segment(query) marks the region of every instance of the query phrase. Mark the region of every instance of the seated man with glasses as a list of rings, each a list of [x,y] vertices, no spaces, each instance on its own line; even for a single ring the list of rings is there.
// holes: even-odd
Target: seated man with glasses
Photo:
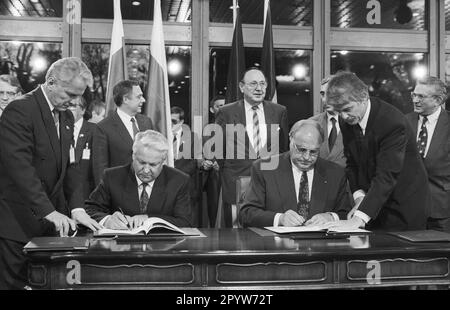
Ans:
[[[178,170],[165,165],[169,146],[167,139],[161,133],[151,130],[147,130],[136,135],[133,146],[132,163],[122,166],[106,169],[99,184],[86,202],[85,208],[88,214],[106,228],[113,229],[125,229],[139,227],[148,217],[159,217],[179,227],[190,227],[192,223],[192,213],[190,204],[189,185],[189,176]]]
[[[261,227],[270,226],[285,226],[318,225],[344,219],[351,208],[349,197],[346,190],[346,178],[344,168],[332,162],[319,158],[320,148],[324,140],[324,133],[319,123],[313,120],[301,120],[293,125],[290,134],[290,151],[279,155],[279,166],[275,169],[264,169],[264,163],[270,159],[257,160],[251,167],[251,182],[245,195],[244,202],[239,214],[241,223],[245,226]]]
[[[4,75],[0,75],[0,117],[8,104],[18,96],[22,95],[22,90],[18,81],[14,76],[3,74]]]

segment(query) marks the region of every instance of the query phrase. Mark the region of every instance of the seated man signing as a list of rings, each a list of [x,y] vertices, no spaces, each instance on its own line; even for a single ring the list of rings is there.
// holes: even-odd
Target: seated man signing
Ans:
[[[324,140],[324,133],[319,123],[312,120],[301,120],[293,125],[290,134],[290,151],[279,155],[279,163],[277,167],[270,167],[269,162],[278,162],[267,159],[262,159],[255,162],[251,169],[251,182],[245,195],[244,202],[239,214],[241,223],[245,226],[263,227],[268,226],[281,226],[319,225],[345,218],[351,208],[346,189],[346,178],[344,169],[336,164],[318,157],[320,148]]]
[[[188,227],[192,225],[192,216],[189,193],[189,176],[178,170],[165,165],[169,146],[167,140],[161,133],[152,130],[148,130],[137,134],[133,145],[132,164],[110,168],[105,170],[101,181],[97,187],[91,194],[85,205],[86,212],[106,228],[113,229],[125,229],[139,227],[148,217],[159,217],[179,227]]]

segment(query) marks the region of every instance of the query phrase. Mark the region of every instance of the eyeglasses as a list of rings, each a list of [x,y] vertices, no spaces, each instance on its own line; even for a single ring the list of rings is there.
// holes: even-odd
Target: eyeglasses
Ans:
[[[413,92],[411,92],[411,97],[413,100],[416,99],[420,100],[420,101],[424,99],[429,97],[433,97],[435,95],[427,95],[417,94]]]
[[[255,81],[251,81],[253,82],[247,83],[245,84],[251,89],[255,89],[259,86],[258,85],[262,88],[260,89],[265,89],[267,87],[267,83],[264,81],[259,82],[259,83]]]
[[[306,157],[306,155],[308,155],[313,158],[318,157],[320,150],[321,149],[310,150],[298,146],[294,143],[292,143],[294,147],[294,150],[301,155],[301,156]]]

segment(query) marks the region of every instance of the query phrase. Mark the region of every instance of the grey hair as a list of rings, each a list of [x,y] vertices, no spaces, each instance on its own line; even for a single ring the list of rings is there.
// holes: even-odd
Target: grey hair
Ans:
[[[300,120],[295,123],[292,127],[289,134],[290,140],[291,138],[292,140],[296,133],[306,126],[310,126],[316,129],[319,134],[320,138],[320,144],[324,143],[325,138],[324,131],[320,124],[317,121],[309,119],[303,119],[305,120]]]
[[[147,131],[139,132],[136,136],[133,145],[133,156],[137,152],[138,148],[142,147],[152,149],[159,152],[168,154],[169,146],[166,137],[159,132],[152,130],[145,130]]]
[[[79,77],[83,79],[87,86],[92,87],[93,83],[93,76],[91,72],[87,66],[80,58],[76,57],[66,57],[58,60],[52,64],[47,72],[46,77],[46,82],[51,78],[55,79],[66,84],[71,83],[75,78]]]
[[[326,93],[327,97],[327,103],[330,105],[334,105],[340,107],[344,105],[350,101],[359,102],[364,102],[369,99],[369,95],[368,86],[353,73],[346,71],[342,71],[333,75],[329,81],[327,91]]]
[[[441,104],[444,103],[447,98],[447,93],[446,84],[438,78],[433,76],[428,76],[417,80],[417,84],[415,85],[423,85],[430,86],[434,87],[434,95],[438,97],[439,97]]]

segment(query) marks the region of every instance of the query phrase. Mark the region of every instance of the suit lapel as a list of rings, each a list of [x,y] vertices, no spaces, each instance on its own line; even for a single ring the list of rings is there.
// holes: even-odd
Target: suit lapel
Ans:
[[[66,116],[66,112],[61,112],[60,115],[60,138],[62,157],[61,166],[62,164],[61,171],[62,171],[61,175],[65,175],[64,174],[69,158],[69,151],[70,147],[73,143],[73,124],[70,123]]]
[[[449,121],[447,113],[444,109],[441,109],[437,123],[430,144],[425,161],[432,161],[435,157],[439,155],[439,149],[446,141],[447,132],[448,132]]]
[[[61,147],[53,117],[48,104],[40,87],[35,90],[34,95],[41,111],[42,118],[49,138],[52,149],[56,159],[58,172],[60,172],[61,162]]]
[[[252,148],[252,144],[250,142],[250,138],[248,135],[246,128],[247,124],[246,123],[246,116],[245,105],[243,100],[239,100],[237,107],[234,114],[234,124],[242,124],[244,125],[245,135],[245,139],[244,143],[246,151],[248,145],[248,148]],[[236,140],[234,141],[235,145],[235,153],[239,146],[237,144],[241,142]],[[248,153],[247,155],[246,153],[246,159],[247,157]]]
[[[147,207],[147,212],[152,213],[162,214],[162,206],[164,205],[166,197],[166,188],[167,184],[166,171],[166,167],[164,166],[162,171],[160,175],[155,179],[152,190]]]
[[[297,200],[295,188],[294,180],[290,158],[290,154],[291,153],[287,152],[279,156],[280,158],[279,169],[277,169],[276,177],[276,181],[278,185],[279,195],[282,199],[283,203],[282,202],[283,211],[286,211],[290,209],[297,210]]]
[[[321,159],[319,158],[316,163],[314,169],[314,175],[312,187],[310,209],[310,214],[316,214],[321,213],[324,211],[326,199],[328,194],[328,186],[326,186],[327,182],[326,170]]]
[[[127,129],[120,118],[116,111],[113,115],[113,124],[115,127],[117,131],[117,132],[124,142],[125,143],[130,147],[130,150],[132,148],[133,140],[130,135]]]
[[[323,158],[327,158],[330,153],[328,143],[328,130],[327,113],[325,112],[323,112],[319,121],[320,124],[324,131],[324,138],[325,138],[320,151],[321,151],[321,155]]]
[[[273,124],[277,124],[277,120],[275,118],[275,111],[273,111],[273,107],[266,101],[264,101],[263,104],[265,120],[266,130],[267,134],[266,135],[267,138],[266,143],[267,144],[262,146],[263,150],[265,147],[270,153],[271,149],[268,147],[271,147],[271,130],[270,125]],[[277,125],[280,126],[280,124]]]

